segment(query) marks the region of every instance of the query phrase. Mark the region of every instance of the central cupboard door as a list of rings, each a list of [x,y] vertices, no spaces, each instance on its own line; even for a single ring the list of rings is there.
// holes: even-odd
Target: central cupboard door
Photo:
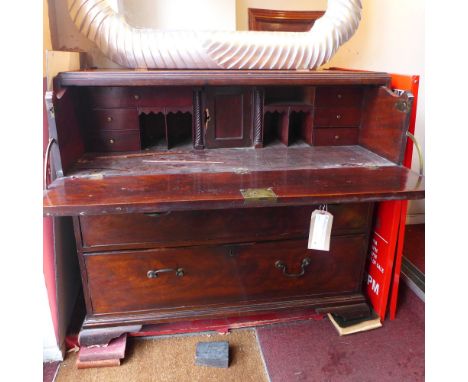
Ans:
[[[242,147],[247,147],[252,145],[252,107],[253,89],[248,87],[214,87],[206,90],[205,95],[205,106],[204,110],[205,126],[205,140],[207,148]]]

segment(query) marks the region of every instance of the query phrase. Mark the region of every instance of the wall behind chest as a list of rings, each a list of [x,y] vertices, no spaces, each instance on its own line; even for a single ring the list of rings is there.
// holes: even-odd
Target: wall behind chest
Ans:
[[[236,0],[199,0],[195,2],[187,0],[107,0],[111,6],[122,14],[131,26],[143,28],[176,29],[203,30],[235,30],[236,24],[236,13],[235,8]],[[120,66],[114,63],[102,54],[96,46],[77,30],[68,13],[66,0],[49,0],[49,14],[51,26],[52,44],[54,50],[78,50],[87,52],[87,63],[88,67],[109,68],[119,68]]]

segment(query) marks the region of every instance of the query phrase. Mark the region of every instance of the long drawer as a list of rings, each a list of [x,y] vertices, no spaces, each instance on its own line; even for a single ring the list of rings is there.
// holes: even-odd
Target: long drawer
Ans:
[[[297,206],[291,207],[256,208],[200,211],[185,211],[157,214],[124,214],[89,216],[83,216],[79,218],[81,230],[82,248],[88,251],[93,251],[111,249],[129,249],[192,245],[196,244],[241,242],[306,237],[309,229],[311,212],[318,206]],[[372,208],[372,203],[352,203],[344,204],[328,205],[329,211],[334,215],[333,234],[361,233],[366,232],[370,223]]]
[[[283,300],[308,296],[325,296],[348,292],[355,292],[360,290],[367,243],[367,235],[332,237],[330,252],[311,250],[307,250],[307,240],[295,240],[219,246],[205,246],[139,251],[115,252],[84,255],[84,263],[86,267],[88,294],[91,298],[93,314],[156,309],[206,306],[212,304],[225,304],[242,302]]]

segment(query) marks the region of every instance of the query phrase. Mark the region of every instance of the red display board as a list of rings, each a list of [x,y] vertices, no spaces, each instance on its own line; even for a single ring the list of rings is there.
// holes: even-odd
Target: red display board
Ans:
[[[403,247],[405,235],[405,229],[408,201],[403,201],[402,204],[401,216],[400,220],[398,237],[396,253],[395,258],[395,263],[392,282],[390,293],[390,303],[389,314],[391,320],[395,319],[396,315],[396,310],[398,298],[399,283],[401,270],[401,266],[403,254]]]
[[[388,298],[393,274],[393,268],[401,214],[401,201],[390,201],[377,204],[375,215],[375,223],[371,235],[366,278],[365,276],[367,295],[374,309],[383,321],[384,320],[386,311]]]
[[[396,313],[398,297],[398,293],[404,242],[406,218],[408,203],[408,201],[402,202],[402,207],[398,239],[397,248],[395,258],[395,263],[390,296],[390,309],[389,307],[390,319],[392,320],[396,317]],[[420,77],[416,75],[411,76],[407,75],[392,74],[392,88],[409,91],[414,95],[413,106],[410,117],[409,130],[413,135],[415,132],[415,124],[416,120],[419,83]],[[413,143],[408,139],[403,165],[408,168],[411,168],[413,148]]]

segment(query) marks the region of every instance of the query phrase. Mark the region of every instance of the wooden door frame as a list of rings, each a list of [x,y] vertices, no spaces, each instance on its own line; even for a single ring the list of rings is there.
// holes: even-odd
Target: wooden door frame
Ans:
[[[279,24],[284,24],[285,28],[279,30],[284,31],[307,31],[312,27],[316,20],[324,15],[325,11],[298,11],[276,10],[252,8],[248,8],[248,16],[249,30],[257,31],[264,30],[273,30],[271,29],[262,29],[262,24],[269,23]]]

